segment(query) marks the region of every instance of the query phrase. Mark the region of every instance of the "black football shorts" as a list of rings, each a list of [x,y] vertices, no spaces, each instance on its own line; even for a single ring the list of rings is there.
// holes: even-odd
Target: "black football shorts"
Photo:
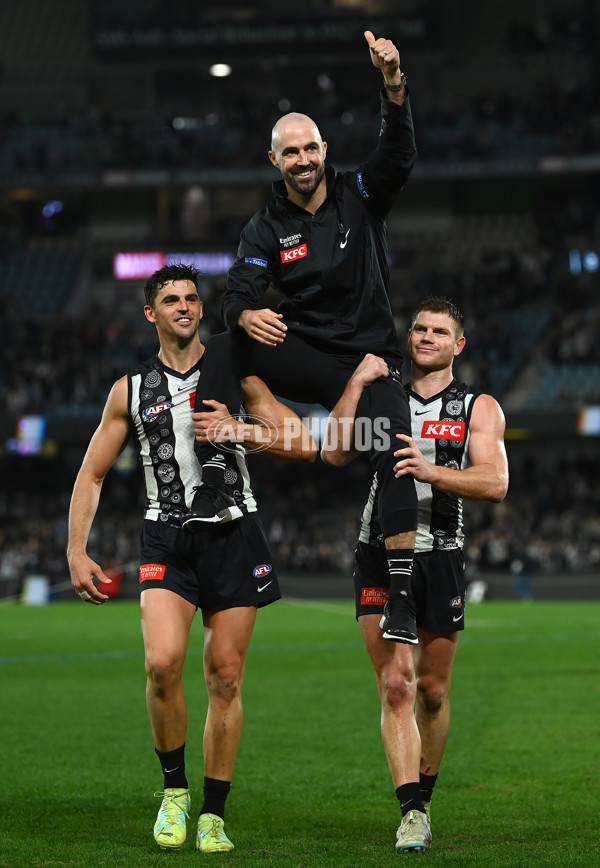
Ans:
[[[151,520],[144,520],[140,538],[140,591],[150,588],[167,588],[202,609],[215,610],[246,606],[262,607],[281,598],[281,592],[266,538],[256,513],[248,513],[236,520],[220,525],[207,524],[206,529],[194,534]]]
[[[464,629],[465,585],[464,559],[462,549],[455,549],[418,553],[414,557],[411,587],[416,606],[416,620],[419,627],[429,632],[454,632]],[[372,546],[359,541],[355,553],[353,578],[355,591],[356,617],[367,614],[382,614],[389,589],[389,574],[384,546]]]

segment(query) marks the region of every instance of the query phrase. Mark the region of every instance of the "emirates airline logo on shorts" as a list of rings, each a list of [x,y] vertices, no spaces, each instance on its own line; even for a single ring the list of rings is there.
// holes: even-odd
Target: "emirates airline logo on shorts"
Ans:
[[[148,564],[144,564],[140,566],[140,583],[149,580],[163,580],[166,568],[166,565],[154,564],[150,563]]]
[[[288,250],[280,250],[281,259],[283,263],[291,262],[297,259],[305,257],[307,254],[307,245],[308,244],[304,243]]]
[[[383,606],[387,602],[389,594],[388,589],[384,588],[362,588],[361,593],[361,605]]]
[[[451,421],[445,420],[443,421],[424,421],[420,437],[427,438],[442,439],[464,441],[465,437],[465,421]]]

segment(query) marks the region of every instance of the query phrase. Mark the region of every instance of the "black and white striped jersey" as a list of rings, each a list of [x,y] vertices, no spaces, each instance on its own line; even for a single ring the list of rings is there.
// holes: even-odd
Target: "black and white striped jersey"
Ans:
[[[147,496],[144,518],[178,526],[183,515],[190,508],[196,486],[201,483],[201,469],[194,452],[194,433],[192,417],[196,387],[201,372],[202,360],[184,374],[167,368],[156,355],[128,374],[128,405],[134,444],[143,465]],[[245,451],[242,445],[226,443],[223,453],[227,461],[225,476],[227,489],[243,512],[256,512],[256,502],[251,491]]]
[[[410,403],[412,435],[425,458],[432,463],[461,470],[470,464],[468,451],[470,418],[474,400],[480,393],[454,379],[447,388],[431,398],[424,399],[410,389],[409,385],[405,386]],[[420,481],[415,481],[418,500],[418,524],[415,547],[415,552],[462,548],[464,541],[462,499]],[[369,496],[362,515],[359,537],[360,541],[374,546],[383,545],[383,539],[377,515],[377,479],[376,474],[373,479]],[[402,448],[402,441],[398,440],[398,448]]]

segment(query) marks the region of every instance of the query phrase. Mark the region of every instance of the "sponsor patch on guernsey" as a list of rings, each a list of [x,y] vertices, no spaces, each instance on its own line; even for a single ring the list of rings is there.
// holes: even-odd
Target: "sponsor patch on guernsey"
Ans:
[[[266,268],[268,264],[266,260],[254,257],[245,257],[245,262],[251,264],[257,265]]]
[[[154,564],[150,563],[148,564],[144,564],[140,566],[140,583],[149,580],[163,580],[166,568],[166,565]]]
[[[421,433],[421,438],[440,439],[447,439],[451,440],[464,441],[465,437],[465,421],[445,421],[424,421]]]
[[[358,187],[360,194],[363,198],[369,198],[369,195],[365,188],[363,181],[363,177],[362,173],[357,173],[356,178]]]
[[[302,244],[290,249],[280,251],[281,260],[285,263],[287,262],[291,262],[299,258],[304,258],[307,254],[307,243]]]

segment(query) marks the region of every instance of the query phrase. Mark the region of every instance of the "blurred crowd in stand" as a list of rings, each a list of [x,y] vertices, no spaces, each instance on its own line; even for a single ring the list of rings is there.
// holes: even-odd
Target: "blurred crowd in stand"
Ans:
[[[524,563],[532,575],[535,594],[535,575],[592,574],[600,570],[600,493],[596,484],[597,459],[561,456],[558,447],[548,449],[541,464],[533,443],[530,452],[512,460],[510,489],[506,501],[498,506],[470,503],[465,508],[467,543],[465,550],[468,581],[488,572],[516,573]],[[248,458],[260,515],[270,542],[275,565],[282,571],[302,575],[347,576],[350,596],[352,559],[362,507],[368,491],[370,475],[367,459],[361,458],[344,470],[332,470],[320,464],[307,467],[280,464],[260,455]],[[0,598],[19,595],[25,576],[44,574],[57,589],[68,580],[65,558],[67,510],[72,479],[66,474],[54,491],[3,489],[0,500]],[[106,568],[116,568],[117,576],[124,574],[132,590],[137,586],[137,544],[143,507],[140,470],[124,473],[114,470],[106,480],[101,505],[90,539],[89,554]]]
[[[517,384],[526,363],[533,362],[538,366],[568,363],[590,366],[600,364],[600,309],[596,302],[599,265],[594,272],[573,274],[569,270],[569,246],[574,238],[594,239],[598,213],[593,190],[566,198],[542,196],[532,221],[532,238],[521,247],[503,246],[499,224],[492,224],[487,236],[460,237],[461,228],[445,239],[408,231],[397,240],[391,233],[391,301],[402,346],[412,311],[423,298],[433,295],[450,296],[464,312],[467,323],[467,351],[460,357],[459,376],[503,401],[509,389]],[[117,305],[106,303],[90,289],[91,300],[84,313],[49,316],[42,301],[33,294],[26,304],[17,299],[4,308],[4,337],[0,345],[0,393],[7,413],[98,413],[112,384],[124,371],[154,352],[154,331],[142,315],[141,281],[138,289],[129,288]],[[220,313],[224,278],[206,279],[199,289],[206,305],[200,333],[203,338],[224,328]],[[569,382],[558,398],[558,407],[571,408],[581,399],[600,400],[600,384],[594,382],[577,374],[579,382]],[[8,298],[12,287],[3,280],[0,257],[0,298]],[[484,219],[475,216],[473,223],[483,224]]]
[[[76,105],[61,101],[54,110],[5,112],[0,119],[0,174],[155,170],[209,171],[215,168],[254,169],[257,154],[265,154],[269,128],[279,115],[291,110],[305,112],[316,119],[325,138],[345,145],[337,151],[336,163],[347,165],[363,158],[372,147],[379,109],[374,75],[372,89],[356,54],[346,55],[340,50],[332,57],[303,57],[301,49],[292,60],[282,52],[272,57],[245,58],[242,69],[232,60],[233,72],[229,78],[207,78],[206,71],[191,64],[161,68],[159,61],[146,80],[146,90],[129,96],[129,110],[113,111],[89,94]],[[496,52],[486,54],[486,63],[498,65],[496,73],[484,79],[478,43],[463,56],[453,57],[453,47],[439,48],[427,43],[424,62],[419,48],[399,46],[407,64],[420,159],[507,159],[595,153],[600,149],[600,102],[593,71],[599,16],[592,0],[523,14],[512,22],[503,11],[490,11],[497,16]],[[417,4],[433,34],[444,15],[427,4]],[[449,65],[457,79],[450,87],[443,72]],[[343,14],[322,8],[312,10],[311,16]],[[300,74],[290,74],[290,64],[300,65]],[[525,63],[522,75],[513,76],[520,63]],[[554,62],[543,63],[545,58],[558,57],[559,69]],[[122,91],[127,91],[128,77],[123,76]]]
[[[377,90],[357,86],[350,71],[314,74],[314,86],[307,92],[291,83],[289,96],[282,97],[281,82],[270,74],[259,81],[260,72],[235,84],[236,99],[224,88],[214,103],[200,92],[191,105],[169,104],[146,118],[122,118],[94,108],[63,107],[61,116],[41,121],[25,114],[5,114],[0,120],[0,174],[169,170],[205,171],[217,168],[254,169],[257,154],[266,154],[268,131],[278,116],[289,110],[301,111],[316,118],[325,138],[338,145],[335,165],[349,165],[362,159],[370,151],[378,124]],[[421,161],[484,158],[506,159],[597,153],[600,148],[600,117],[597,91],[587,79],[558,78],[537,81],[533,93],[520,98],[503,89],[478,93],[465,111],[446,90],[439,94],[413,85],[413,112]]]

